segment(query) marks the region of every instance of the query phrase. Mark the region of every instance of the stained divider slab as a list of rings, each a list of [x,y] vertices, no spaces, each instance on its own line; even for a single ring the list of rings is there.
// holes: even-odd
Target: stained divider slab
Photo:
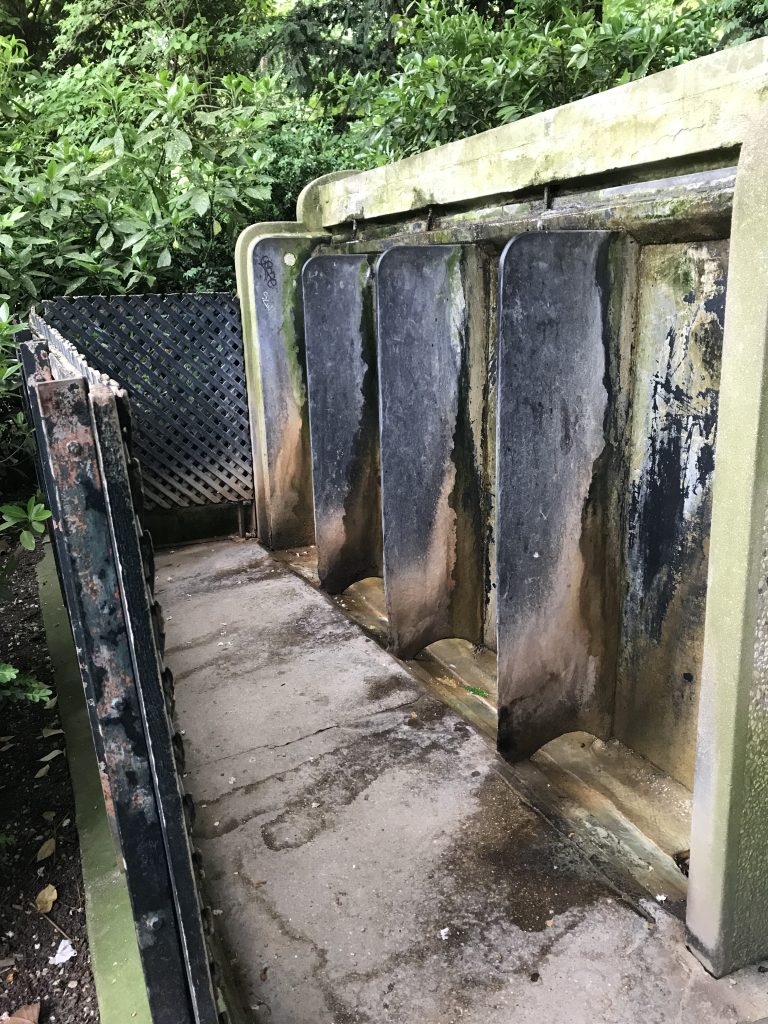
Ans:
[[[476,434],[469,407],[469,376],[483,361],[473,356],[470,305],[478,295],[470,288],[471,260],[459,245],[395,246],[378,258],[376,276],[381,442],[382,506],[385,586],[391,645],[398,654],[408,657],[435,640],[455,636],[479,643],[482,630],[482,535]]]
[[[610,402],[609,233],[597,232],[530,233],[513,239],[503,252],[500,279],[500,315],[497,438],[497,504],[496,543],[498,579],[499,747],[514,758],[525,758],[554,736],[579,729],[604,737],[610,725],[613,665],[608,662],[605,581],[607,532],[600,486],[596,486],[606,445],[605,426]]]
[[[308,260],[303,269],[303,295],[307,374],[312,447],[312,468],[318,572],[323,589],[338,594],[356,581],[381,574],[381,537],[376,353],[371,288],[371,266],[366,255],[317,255]]]

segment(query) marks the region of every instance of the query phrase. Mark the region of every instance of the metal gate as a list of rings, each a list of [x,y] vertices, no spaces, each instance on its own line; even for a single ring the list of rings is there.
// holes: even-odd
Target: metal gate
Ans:
[[[52,513],[54,549],[78,656],[107,809],[125,869],[153,1024],[218,1024],[220,997],[215,988],[188,827],[190,811],[179,778],[183,765],[183,748],[173,725],[173,679],[163,662],[164,635],[161,611],[153,595],[154,570],[151,539],[142,529],[142,480],[132,449],[132,429],[128,395],[120,386],[89,366],[80,353],[34,313],[29,320],[33,339],[20,347],[25,390],[38,444],[40,475]]]

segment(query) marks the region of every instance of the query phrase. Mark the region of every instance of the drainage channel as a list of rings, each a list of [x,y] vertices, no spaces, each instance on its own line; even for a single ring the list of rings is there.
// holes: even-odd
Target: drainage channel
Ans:
[[[605,742],[585,732],[573,732],[552,740],[526,761],[510,764],[499,758],[499,771],[536,811],[578,845],[581,851],[607,875],[623,896],[639,908],[641,898],[649,896],[683,919],[685,911],[691,808],[691,791],[616,739]],[[497,684],[495,652],[457,638],[435,641],[412,659],[396,659],[427,689],[495,742],[497,731]],[[387,647],[387,618],[383,579],[372,577],[354,584],[331,600],[383,647]],[[272,552],[272,556],[314,587],[320,589],[314,546]]]

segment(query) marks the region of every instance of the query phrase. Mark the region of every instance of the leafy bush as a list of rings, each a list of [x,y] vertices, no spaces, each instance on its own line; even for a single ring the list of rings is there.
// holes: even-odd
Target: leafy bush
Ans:
[[[658,71],[712,50],[722,34],[722,23],[714,7],[703,3],[652,3],[630,0],[605,4],[600,19],[592,5],[554,0],[519,0],[502,23],[477,13],[461,2],[454,11],[442,0],[419,0],[397,22],[398,70],[388,77],[379,73],[343,77],[338,82],[337,111],[352,111],[357,119],[351,130],[366,160],[382,163],[539,112]]]
[[[768,34],[768,0],[722,0],[718,5],[718,14],[722,18],[726,42],[730,45],[742,42]]]
[[[163,35],[155,25],[132,25],[113,42],[114,55],[95,65],[77,65],[56,76],[19,68],[19,50],[11,54],[19,87],[4,138],[7,156],[0,170],[0,286],[14,305],[22,307],[38,297],[60,293],[218,287],[231,283],[231,247],[237,234],[270,195],[268,135],[274,116],[266,107],[264,83],[233,74],[209,83],[163,68],[148,70],[142,66],[147,47],[174,53],[190,41],[184,33]]]
[[[32,476],[33,441],[22,407],[19,390],[20,368],[16,353],[17,336],[23,327],[12,322],[9,306],[7,302],[0,304],[0,493],[9,494],[26,485]]]

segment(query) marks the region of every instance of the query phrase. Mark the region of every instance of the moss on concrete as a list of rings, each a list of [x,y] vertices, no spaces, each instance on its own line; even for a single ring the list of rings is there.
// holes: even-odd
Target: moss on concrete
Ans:
[[[69,623],[64,606],[50,546],[46,546],[46,553],[38,568],[41,607],[55,678],[62,724],[65,732],[69,764],[76,804],[76,821],[80,841],[88,936],[100,1014],[101,1024],[152,1024],[146,993],[125,877],[119,868],[106,813],[78,666]]]

